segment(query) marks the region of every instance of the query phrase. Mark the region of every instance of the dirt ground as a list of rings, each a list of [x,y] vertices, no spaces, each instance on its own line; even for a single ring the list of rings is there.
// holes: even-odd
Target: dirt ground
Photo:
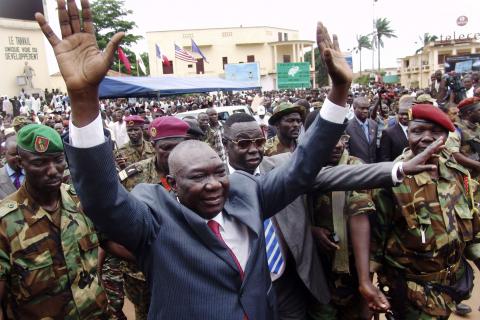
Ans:
[[[464,302],[469,305],[473,309],[472,313],[465,317],[461,317],[453,314],[450,318],[451,320],[470,319],[480,320],[480,312],[478,309],[480,305],[480,274],[476,271],[479,271],[474,267],[476,277],[475,280],[475,285],[473,293],[469,301]],[[134,308],[130,301],[129,302],[126,298],[124,308],[124,312],[128,320],[134,320],[135,318],[134,312]],[[384,317],[380,319],[385,319]]]

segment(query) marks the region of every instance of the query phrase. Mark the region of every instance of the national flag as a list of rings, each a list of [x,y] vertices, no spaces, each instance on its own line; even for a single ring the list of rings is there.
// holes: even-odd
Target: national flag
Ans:
[[[145,75],[146,74],[146,70],[147,70],[144,63],[142,57],[141,59],[141,55],[137,52],[135,52],[136,60],[137,63],[139,67],[142,71]]]
[[[178,59],[188,62],[195,63],[197,62],[194,56],[193,56],[188,52],[177,45],[175,43],[175,57]]]
[[[205,56],[197,45],[194,41],[195,40],[191,39],[192,52],[198,53],[203,59],[204,61],[208,63],[208,62]]]
[[[168,67],[170,66],[170,62],[168,58],[161,52],[160,48],[157,43],[156,46],[156,54],[157,58],[162,60],[162,64],[168,66]]]
[[[131,66],[129,61],[127,57],[121,48],[122,47],[118,47],[118,52],[119,60],[123,63],[129,74],[131,73]]]

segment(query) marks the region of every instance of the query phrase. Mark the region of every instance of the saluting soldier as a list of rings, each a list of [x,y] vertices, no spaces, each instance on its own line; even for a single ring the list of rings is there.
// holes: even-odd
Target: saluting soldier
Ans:
[[[151,144],[144,140],[143,135],[143,128],[145,121],[143,118],[137,115],[133,115],[125,118],[127,133],[129,137],[130,141],[115,152],[116,161],[118,166],[122,169],[126,168],[127,166],[137,162],[154,156],[154,152],[153,148]]]
[[[150,139],[155,151],[155,156],[131,165],[119,173],[120,178],[125,188],[130,192],[138,183],[152,183],[161,184],[166,190],[171,191],[171,187],[167,181],[166,177],[168,173],[168,157],[172,149],[181,142],[188,139],[190,127],[186,122],[175,117],[167,116],[156,118],[150,125],[149,129]],[[136,319],[139,320],[147,319],[148,312],[150,301],[150,293],[144,276],[135,263],[122,261],[125,285],[125,292],[130,301],[134,304]]]
[[[7,318],[20,319],[106,319],[107,300],[97,275],[97,258],[99,242],[93,225],[89,218],[82,213],[74,190],[61,182],[66,165],[61,138],[55,130],[44,125],[30,124],[20,130],[17,138],[19,165],[25,172],[25,180],[20,189],[0,202],[0,297],[2,305],[7,305]]]
[[[449,153],[442,152],[430,161],[437,166],[436,170],[406,177],[402,183],[396,187],[376,190],[374,197],[377,213],[375,217],[376,224],[374,229],[375,242],[374,260],[381,265],[379,272],[379,281],[384,292],[390,296],[394,317],[400,319],[447,319],[457,303],[468,297],[473,286],[472,269],[463,257],[472,261],[480,268],[480,221],[473,194],[476,187],[467,170],[449,157]],[[439,109],[430,105],[414,105],[411,111],[408,132],[409,147],[396,161],[404,161],[432,146],[437,139],[446,139],[449,132],[456,130],[450,119]]]
[[[268,140],[265,145],[265,157],[287,152],[293,152],[297,145],[297,138],[299,137],[300,131],[305,115],[305,111],[304,107],[300,105],[296,105],[286,102],[282,102],[274,109],[273,114],[268,121],[270,125],[276,127],[276,135]]]

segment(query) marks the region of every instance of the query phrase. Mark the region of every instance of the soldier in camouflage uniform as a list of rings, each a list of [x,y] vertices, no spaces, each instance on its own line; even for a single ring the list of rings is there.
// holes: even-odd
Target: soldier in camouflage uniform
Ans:
[[[139,161],[149,158],[154,156],[154,151],[152,145],[147,141],[143,140],[143,126],[145,122],[143,118],[139,116],[135,115],[133,116],[125,117],[125,121],[128,135],[130,140],[128,144],[127,144],[115,151],[115,157],[118,165],[120,169],[124,169],[128,166]]]
[[[368,244],[370,240],[368,215],[375,212],[375,207],[372,200],[370,191],[337,191],[326,193],[316,193],[309,195],[308,200],[312,209],[312,231],[319,248],[319,253],[330,291],[331,295],[331,300],[329,304],[319,304],[315,307],[316,319],[321,320],[330,320],[343,319],[347,320],[362,319],[370,319],[372,315],[365,300],[360,293],[364,293],[368,301],[374,302],[375,309],[384,311],[388,310],[388,303],[385,297],[371,282],[368,263],[370,254],[368,246],[358,246],[358,244]],[[344,135],[331,154],[330,164],[334,166],[345,164],[349,165],[362,164],[362,160],[349,155],[345,148],[349,135]],[[359,257],[363,264],[359,263],[357,267],[355,257]],[[343,201],[335,207],[333,201]],[[357,270],[361,270],[361,277],[357,276]],[[352,251],[352,243],[357,244]],[[336,213],[334,207],[339,208]],[[351,229],[349,233],[347,226]]]
[[[452,290],[453,286],[461,284],[469,284],[469,276],[472,270],[463,258],[465,257],[473,261],[480,268],[480,221],[477,208],[473,200],[473,192],[476,187],[467,170],[450,158],[441,153],[435,162],[437,170],[406,177],[401,184],[390,189],[380,189],[375,191],[374,199],[376,207],[373,248],[373,260],[381,266],[378,271],[380,286],[384,292],[389,293],[395,318],[404,319],[447,319],[457,303],[468,297],[469,285],[463,285],[463,292]],[[397,160],[407,160],[429,146],[437,139],[447,137],[447,132],[456,130],[452,123],[442,111],[430,105],[415,105],[412,109],[408,132],[410,150],[405,151]]]
[[[297,139],[300,133],[300,129],[305,116],[305,109],[301,106],[292,104],[287,102],[283,102],[274,108],[273,114],[269,119],[269,124],[276,127],[276,136],[273,137],[267,140],[264,150],[266,156],[270,156],[286,152],[293,152],[297,145]]]
[[[0,202],[0,297],[2,305],[6,306],[7,318],[20,319],[107,319],[107,300],[97,275],[97,255],[99,243],[92,223],[89,218],[82,213],[74,190],[67,185],[62,184],[62,175],[66,165],[61,138],[54,129],[41,125],[31,124],[22,128],[19,132],[17,140],[20,163],[26,174],[25,182],[18,191]]]
[[[155,119],[150,125],[149,130],[151,140],[155,150],[155,156],[149,159],[143,160],[128,167],[119,173],[120,178],[125,188],[130,191],[139,183],[161,184],[166,190],[171,191],[171,188],[167,181],[166,177],[168,173],[168,157],[171,150],[178,144],[188,138],[189,125],[185,122],[175,117],[166,116]],[[128,298],[135,306],[136,319],[139,320],[147,319],[150,300],[150,293],[143,274],[133,262],[122,261],[124,276],[125,291]]]

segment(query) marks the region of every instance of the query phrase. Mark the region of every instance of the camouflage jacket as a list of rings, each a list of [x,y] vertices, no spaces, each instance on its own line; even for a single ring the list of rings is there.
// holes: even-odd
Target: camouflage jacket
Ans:
[[[289,152],[293,152],[295,150],[290,150],[289,146],[284,146],[279,139],[277,135],[267,140],[264,148],[264,152],[265,156],[272,156],[277,154]],[[295,142],[295,148],[297,144],[297,142]]]
[[[61,185],[61,207],[54,213],[48,213],[32,200],[23,184],[20,189],[0,202],[0,279],[5,281],[8,289],[7,309],[8,316],[17,319],[100,319],[105,317],[107,299],[98,279],[97,270],[98,239],[91,221],[81,212],[73,190],[67,185]]]
[[[151,143],[143,140],[141,148],[136,147],[131,145],[131,142],[122,147],[115,151],[115,158],[120,157],[126,159],[126,165],[127,167],[132,164],[155,156],[155,151]],[[140,150],[138,150],[141,149],[141,153]]]
[[[156,184],[161,183],[168,191],[172,191],[166,180],[165,176],[156,169],[156,158],[152,157],[133,164],[120,172],[119,174],[121,182],[126,189],[130,192],[138,183],[147,183]],[[135,263],[124,261],[122,261],[122,268],[125,273],[134,278],[145,281],[145,278],[143,274],[138,268]]]
[[[414,279],[420,275],[429,276],[441,274],[447,270],[455,269],[463,255],[470,260],[480,258],[480,219],[473,203],[473,192],[476,188],[476,183],[469,176],[468,171],[453,160],[441,157],[439,159],[439,180],[433,180],[427,172],[412,176],[407,176],[401,184],[390,189],[379,189],[374,191],[374,200],[377,211],[373,228],[372,249],[374,250],[373,259],[383,265],[379,277],[382,282],[393,283],[400,274],[405,276],[407,285],[407,298],[425,313],[436,316],[447,316],[454,307],[454,303],[448,295],[425,289],[421,282]],[[439,280],[430,281],[445,285],[452,285],[452,277],[448,276]],[[405,160],[414,156],[408,149],[396,160]]]

